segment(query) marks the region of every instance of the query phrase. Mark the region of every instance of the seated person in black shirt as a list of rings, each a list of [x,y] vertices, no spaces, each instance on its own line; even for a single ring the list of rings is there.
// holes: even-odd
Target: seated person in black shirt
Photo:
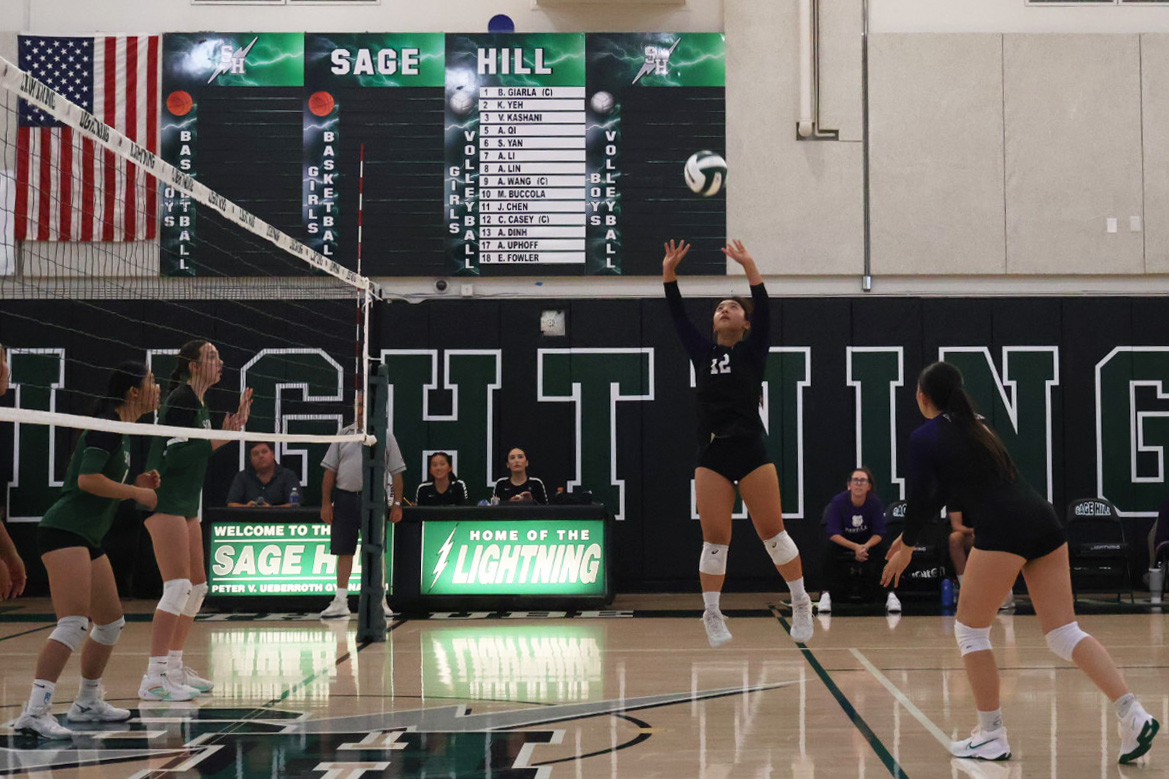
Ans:
[[[548,500],[545,488],[541,480],[527,475],[528,460],[523,449],[514,448],[509,451],[507,465],[511,475],[498,480],[495,485],[493,496],[499,502],[533,502],[541,504],[547,504]]]
[[[291,470],[280,465],[275,460],[274,447],[270,442],[261,441],[248,443],[248,450],[250,466],[237,474],[234,478],[227,497],[227,507],[291,507],[290,495],[293,488],[299,488],[299,480]]]
[[[419,484],[416,494],[416,506],[433,506],[462,505],[466,503],[467,493],[465,484],[454,475],[449,455],[445,452],[439,451],[428,456],[428,472],[431,480]]]

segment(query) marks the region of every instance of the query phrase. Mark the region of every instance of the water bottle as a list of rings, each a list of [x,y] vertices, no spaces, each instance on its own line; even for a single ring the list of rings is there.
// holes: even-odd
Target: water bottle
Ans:
[[[293,486],[290,491],[289,502],[293,508],[299,507],[301,503],[301,496],[299,486]]]
[[[943,608],[953,608],[955,604],[953,581],[947,577],[942,579],[941,586],[941,603]]]
[[[1162,597],[1164,586],[1164,572],[1160,566],[1149,569],[1148,576],[1149,574],[1150,603],[1158,604],[1162,602]]]

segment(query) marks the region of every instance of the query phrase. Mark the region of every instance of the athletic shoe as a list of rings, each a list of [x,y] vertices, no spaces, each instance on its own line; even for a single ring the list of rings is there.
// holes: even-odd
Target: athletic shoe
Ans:
[[[149,701],[190,701],[198,695],[198,691],[183,684],[175,683],[169,672],[164,674],[150,674],[144,675],[139,689],[139,699]]]
[[[969,738],[951,743],[951,752],[955,757],[997,761],[1009,759],[1011,754],[1005,727],[997,730],[984,733],[980,728],[975,728]]]
[[[129,719],[132,713],[129,709],[125,709],[113,706],[100,697],[92,700],[75,700],[68,711],[67,718],[70,722],[120,722]]]
[[[37,735],[48,740],[65,739],[70,738],[74,735],[73,731],[63,726],[52,714],[48,706],[33,708],[29,708],[26,704],[22,709],[20,716],[14,721],[12,726],[15,731],[23,733]]]
[[[383,611],[385,619],[391,619],[395,617],[395,613],[389,605],[388,602],[383,601]]]
[[[811,639],[813,634],[812,604],[810,596],[802,601],[792,601],[792,622],[790,634],[793,639],[800,643],[805,643]]]
[[[1121,737],[1121,745],[1119,763],[1124,764],[1133,762],[1150,750],[1152,740],[1156,735],[1160,727],[1159,722],[1148,714],[1139,703],[1134,703],[1131,707],[1127,716],[1120,718],[1118,726]]]
[[[347,599],[339,599],[335,598],[329,605],[329,606],[320,613],[320,618],[346,618],[350,616],[351,612],[348,605]]]
[[[829,592],[825,591],[821,595],[816,607],[818,613],[828,614],[831,613],[832,604]]]
[[[214,687],[214,682],[201,677],[186,665],[174,672],[174,681],[182,685],[192,688],[200,693],[209,693]],[[168,675],[173,672],[168,670]]]
[[[703,620],[709,643],[711,647],[718,647],[728,642],[732,639],[732,635],[726,625],[725,616],[719,611],[711,610],[707,609],[703,615]]]
[[[1015,608],[1016,604],[1014,597],[1013,591],[1007,593],[1007,595],[1003,603],[1000,605],[999,610],[1002,611],[1009,610]]]
[[[902,610],[902,605],[900,601],[893,592],[889,592],[886,601],[886,610],[890,613],[900,613]]]

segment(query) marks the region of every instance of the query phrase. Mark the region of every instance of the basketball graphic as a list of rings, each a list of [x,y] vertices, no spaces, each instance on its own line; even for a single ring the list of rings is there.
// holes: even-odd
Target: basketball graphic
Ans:
[[[327,116],[334,110],[335,104],[334,98],[329,92],[323,91],[319,91],[312,94],[309,98],[308,104],[310,112],[316,116],[321,117]]]
[[[166,100],[166,109],[173,115],[177,117],[184,116],[190,112],[194,105],[192,96],[187,92],[183,90],[178,90],[170,93]]]

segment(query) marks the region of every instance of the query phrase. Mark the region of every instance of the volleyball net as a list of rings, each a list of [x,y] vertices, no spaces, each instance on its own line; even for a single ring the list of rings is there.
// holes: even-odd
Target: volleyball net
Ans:
[[[65,94],[0,57],[0,336],[11,372],[9,397],[0,402],[0,421],[49,427],[48,444],[68,447],[64,430],[100,428],[129,434],[275,442],[280,453],[308,453],[302,444],[321,446],[337,441],[371,441],[361,389],[368,385],[370,312],[381,291],[371,279],[309,247],[299,215],[282,212],[255,192],[245,158],[233,162],[240,170],[230,198],[162,159],[157,146],[158,127],[145,126],[141,118],[120,129],[95,116],[98,110],[75,94]],[[214,344],[225,362],[222,379],[204,398],[213,416],[213,429],[160,429],[148,416],[138,423],[101,422],[90,415],[113,367],[128,359],[148,364],[166,391],[182,343],[199,338]],[[244,431],[221,431],[218,417],[235,410],[245,387],[254,391],[251,417]],[[357,424],[353,432],[338,432],[348,424]]]

